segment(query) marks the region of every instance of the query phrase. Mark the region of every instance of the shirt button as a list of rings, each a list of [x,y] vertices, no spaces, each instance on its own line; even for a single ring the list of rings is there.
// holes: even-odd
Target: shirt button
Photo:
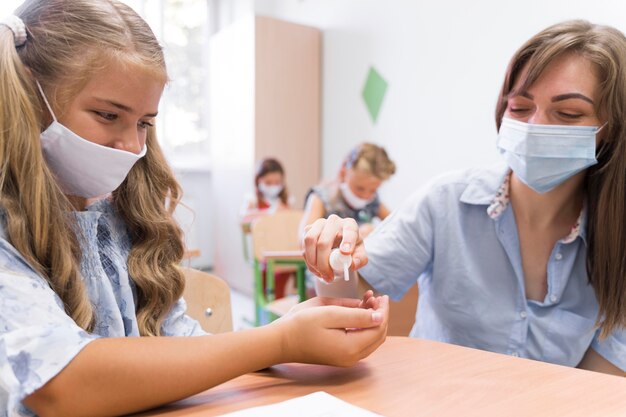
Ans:
[[[556,302],[558,298],[557,297],[557,296],[553,294],[553,295],[550,296],[550,301],[552,302]]]
[[[560,252],[556,254],[555,257],[555,258],[557,261],[562,259],[563,258],[562,253],[560,253]]]
[[[520,313],[520,317],[523,319],[525,319],[527,316],[527,312],[525,311],[521,311]]]

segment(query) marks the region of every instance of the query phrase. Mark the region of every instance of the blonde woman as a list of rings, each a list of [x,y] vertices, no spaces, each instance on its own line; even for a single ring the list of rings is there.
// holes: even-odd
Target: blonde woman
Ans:
[[[234,377],[281,362],[299,361],[347,366],[366,356],[384,341],[388,312],[387,299],[368,297],[363,300],[309,300],[272,325],[248,331],[208,336],[185,313],[185,302],[180,298],[185,282],[177,266],[183,254],[182,233],[171,217],[181,191],[164,159],[155,136],[154,125],[160,99],[167,77],[162,50],[146,23],[128,7],[114,0],[28,0],[0,25],[0,324],[0,414],[14,416],[38,414],[43,416],[114,415],[130,413],[189,396]]]
[[[329,281],[333,276],[327,261],[332,246],[339,245],[344,253],[353,253],[353,265],[369,285],[398,299],[417,281],[421,292],[412,335],[516,356],[624,376],[626,369],[626,86],[626,36],[614,28],[578,21],[568,21],[549,27],[527,41],[511,59],[496,108],[497,144],[505,164],[450,174],[436,180],[415,194],[363,242],[354,220],[335,217],[313,223],[305,238],[305,256],[310,268]]]
[[[378,194],[379,187],[395,173],[396,168],[394,162],[390,160],[385,149],[377,145],[369,143],[363,143],[354,148],[343,162],[336,180],[320,184],[312,188],[306,200],[305,211],[302,223],[302,227],[309,225],[319,218],[324,218],[334,215],[344,218],[353,218],[360,227],[361,236],[365,236],[371,232],[375,220],[384,220],[389,214],[389,210],[380,200]]]

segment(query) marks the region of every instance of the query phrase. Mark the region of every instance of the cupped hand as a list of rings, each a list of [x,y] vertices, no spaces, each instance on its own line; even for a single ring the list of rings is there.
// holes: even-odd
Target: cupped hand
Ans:
[[[271,324],[281,330],[282,355],[285,362],[296,362],[344,366],[350,366],[372,353],[386,339],[389,313],[388,296],[376,297],[369,291],[363,299],[329,298],[317,297],[306,301],[293,308],[284,316]]]

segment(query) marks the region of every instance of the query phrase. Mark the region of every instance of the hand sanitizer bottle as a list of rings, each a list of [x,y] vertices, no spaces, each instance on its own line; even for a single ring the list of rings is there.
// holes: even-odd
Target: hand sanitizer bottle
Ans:
[[[341,253],[339,249],[332,249],[329,259],[329,263],[334,272],[334,281],[340,280],[342,277],[345,281],[349,281],[350,277],[349,268],[352,263],[352,256]]]
[[[329,264],[334,272],[334,280],[328,283],[324,279],[320,278],[314,280],[315,291],[318,296],[337,298],[359,298],[358,291],[358,279],[355,271],[349,271],[352,261],[352,256],[343,254],[337,249],[333,249],[329,258]]]

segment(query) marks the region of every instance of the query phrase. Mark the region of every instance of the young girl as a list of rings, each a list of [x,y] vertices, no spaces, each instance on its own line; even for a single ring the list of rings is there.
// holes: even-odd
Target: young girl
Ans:
[[[277,210],[289,209],[293,205],[285,183],[285,172],[280,162],[273,158],[266,158],[259,162],[255,175],[255,192],[251,195],[247,196],[242,209],[241,218],[242,224],[248,224],[258,217],[275,212]]]
[[[302,226],[308,225],[320,218],[324,218],[333,215],[355,219],[360,228],[361,235],[366,237],[373,229],[373,220],[378,219],[385,219],[389,214],[389,210],[380,201],[377,191],[379,187],[395,173],[395,165],[389,158],[385,150],[375,144],[363,143],[352,150],[342,165],[337,180],[329,183],[324,183],[312,188],[306,202]]]
[[[245,236],[251,232],[251,223],[256,219],[260,217],[275,213],[276,211],[289,209],[293,204],[293,199],[289,196],[285,182],[285,172],[281,164],[277,159],[271,158],[265,158],[259,162],[255,175],[255,190],[254,194],[247,196],[241,212],[241,224],[244,234],[244,245],[249,245]],[[285,291],[289,278],[293,275],[291,271],[275,272],[275,279],[274,294],[275,298],[281,298],[285,296]],[[265,288],[265,271],[263,271],[263,288]]]
[[[177,266],[183,255],[182,233],[171,217],[181,191],[166,163],[154,133],[154,121],[167,76],[161,48],[146,23],[128,7],[114,0],[28,0],[0,28],[0,310],[0,405],[3,415],[118,415],[149,408],[197,393],[234,377],[281,362],[299,361],[347,366],[368,355],[384,340],[388,313],[387,299],[368,297],[363,300],[310,299],[270,326],[242,332],[205,336],[197,323],[184,315],[185,305],[181,297],[185,280]]]
[[[569,21],[549,27],[525,43],[510,61],[496,109],[497,145],[507,165],[452,174],[436,180],[415,195],[362,243],[355,221],[336,217],[314,223],[305,237],[307,264],[328,280],[333,276],[327,261],[330,248],[337,243],[345,253],[353,253],[353,268],[361,268],[361,275],[371,285],[397,299],[418,280],[421,295],[412,335],[517,356],[621,375],[626,371],[626,110],[626,38],[619,30],[582,21]]]

